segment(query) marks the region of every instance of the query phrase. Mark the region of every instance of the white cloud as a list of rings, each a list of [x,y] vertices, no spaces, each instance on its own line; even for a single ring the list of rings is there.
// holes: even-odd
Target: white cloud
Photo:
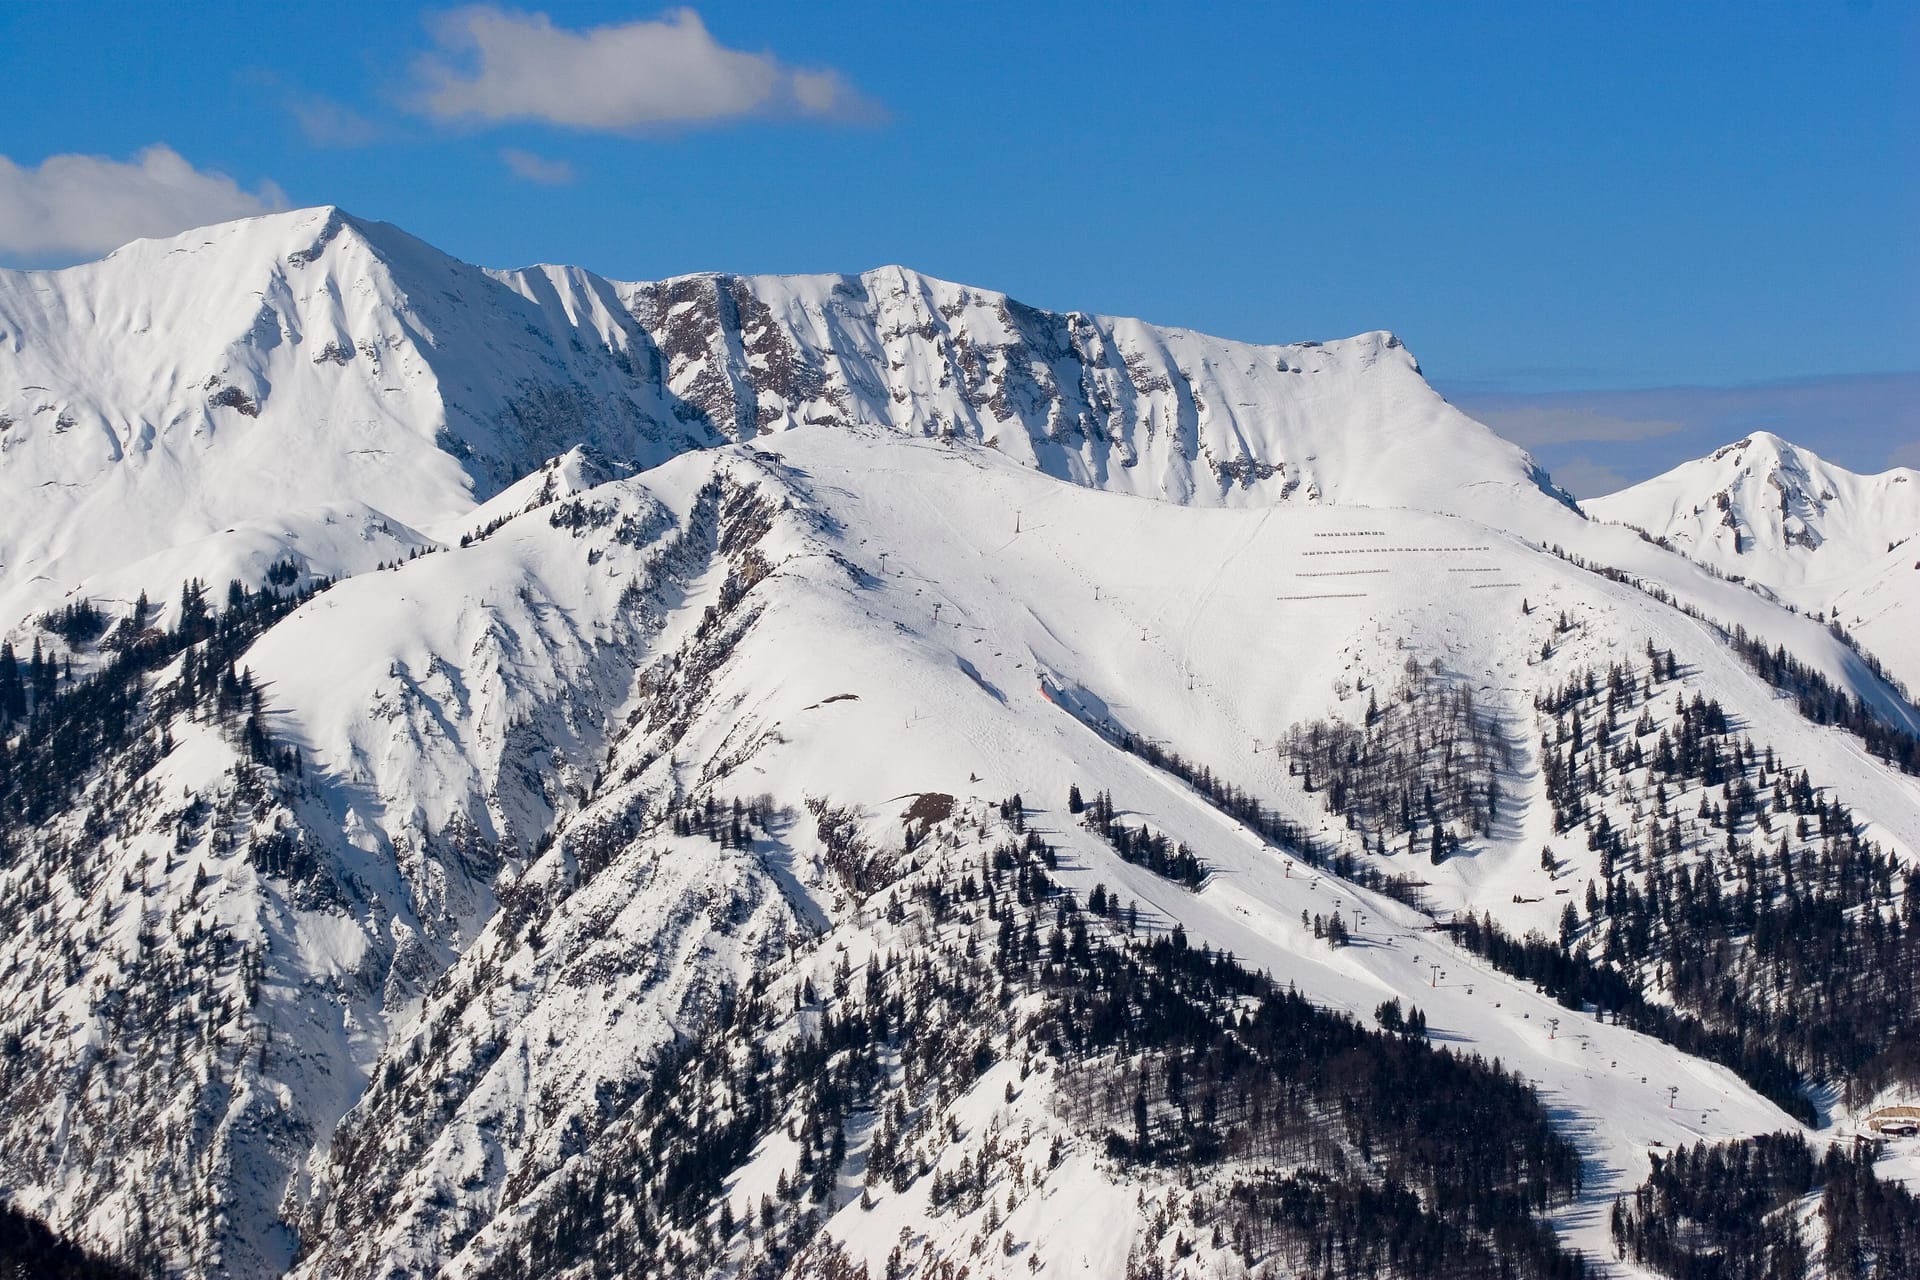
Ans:
[[[526,181],[542,185],[570,185],[575,179],[575,172],[571,164],[562,160],[551,160],[530,152],[515,148],[503,148],[499,153],[502,160],[514,175]]]
[[[874,107],[833,70],[792,68],[771,54],[729,49],[715,41],[693,9],[672,10],[655,19],[574,31],[556,26],[548,16],[480,5],[444,14],[430,25],[437,49],[416,62],[417,109],[440,120],[532,120],[576,128],[622,132],[713,123],[750,116],[849,120],[873,114]]]
[[[104,253],[136,238],[171,235],[195,226],[262,213],[287,206],[284,193],[270,181],[249,193],[224,174],[199,170],[166,145],[155,144],[127,163],[100,156],[65,154],[48,157],[31,169],[0,155],[0,253],[35,259]]]

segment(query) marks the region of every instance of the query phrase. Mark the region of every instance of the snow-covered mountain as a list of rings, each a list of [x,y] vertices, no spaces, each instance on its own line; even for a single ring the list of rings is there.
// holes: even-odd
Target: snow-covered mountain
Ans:
[[[1769,433],[1761,432],[1625,490],[1582,503],[1591,516],[1640,528],[1727,575],[1756,584],[1796,607],[1834,619],[1860,638],[1911,691],[1920,684],[1920,543],[1920,471],[1898,467],[1870,477],[1853,473]]]
[[[463,514],[549,458],[580,444],[625,467],[648,467],[678,452],[807,424],[864,425],[983,441],[1052,475],[1109,489],[1205,505],[1360,498],[1453,509],[1545,483],[1522,453],[1464,419],[1430,391],[1399,342],[1384,332],[1326,345],[1259,347],[1125,320],[1038,311],[1003,296],[889,268],[849,277],[688,277],[650,284],[618,284],[569,267],[491,273],[450,259],[395,228],[323,208],[246,220],[128,246],[100,262],[61,271],[0,272],[0,558],[9,582],[0,617],[5,627],[80,590],[112,597],[143,586],[165,596],[182,577],[261,579],[269,557],[290,551],[302,570],[330,578],[393,560],[452,532]]]
[[[316,209],[136,245],[88,268],[0,277],[0,602],[22,670],[17,706],[0,669],[1,1183],[9,1200],[155,1274],[340,1276],[1248,1274],[1252,1268],[1551,1275],[1616,1257],[1608,1207],[1648,1175],[1647,1153],[1794,1128],[1822,1139],[1914,1081],[1904,1046],[1919,979],[1920,713],[1822,622],[1566,501],[1522,453],[1446,405],[1390,336],[1262,348],[1127,321],[1050,313],[906,272],[613,284],[571,269],[481,272],[386,227]],[[1326,1222],[1400,1225],[1336,1261]]]

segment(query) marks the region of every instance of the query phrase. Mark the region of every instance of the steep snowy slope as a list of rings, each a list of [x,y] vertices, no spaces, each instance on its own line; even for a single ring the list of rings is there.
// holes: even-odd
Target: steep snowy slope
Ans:
[[[714,437],[660,415],[663,408],[605,346],[585,347],[567,322],[394,229],[322,208],[213,226],[169,240],[134,242],[102,261],[61,271],[0,273],[0,625],[61,599],[94,575],[135,568],[157,598],[172,596],[168,570],[219,580],[246,569],[261,534],[310,573],[339,577],[398,557],[427,540],[415,531],[463,512],[574,443],[594,444],[610,456],[647,464]]]
[[[1084,898],[1097,883],[1331,1006],[1364,1016],[1389,996],[1413,997],[1437,1029],[1538,1079],[1592,1168],[1568,1238],[1603,1251],[1604,1199],[1638,1179],[1647,1142],[1757,1132],[1789,1121],[1727,1071],[1605,1021],[1554,1031],[1555,1004],[1425,931],[1430,918],[1304,862],[1346,849],[1358,878],[1414,870],[1432,907],[1496,907],[1513,928],[1554,928],[1562,889],[1595,873],[1582,830],[1555,831],[1544,795],[1533,700],[1584,667],[1649,647],[1678,656],[1677,689],[1739,708],[1748,734],[1844,797],[1867,835],[1907,858],[1920,843],[1915,783],[1869,760],[1846,731],[1811,727],[1732,656],[1711,625],[1512,535],[1454,515],[1325,505],[1203,510],[1063,484],[993,448],[847,426],[794,431],[586,488],[600,472],[577,454],[526,478],[447,536],[459,545],[333,587],[277,621],[236,660],[264,704],[265,764],[238,712],[201,699],[158,721],[52,822],[16,834],[8,901],[44,944],[14,948],[4,1001],[21,1077],[0,1147],[15,1194],[75,1232],[207,1274],[263,1275],[290,1261],[297,1232],[310,1274],[482,1272],[550,1228],[538,1225],[668,1047],[704,1033],[755,974],[797,991],[838,957],[913,944],[874,918],[902,879],[897,823],[921,795],[1028,796],[1062,850],[1061,880]],[[1410,661],[1481,698],[1507,746],[1500,822],[1441,864],[1349,840],[1274,749],[1293,724],[1364,717],[1369,697],[1391,698]],[[1645,552],[1697,601],[1754,612],[1812,661],[1843,668],[1848,652],[1825,631],[1640,540],[1553,506],[1560,532],[1595,555]],[[1212,874],[1198,894],[1124,861],[1057,811],[1072,784],[1195,849]],[[1298,838],[1275,848],[1118,743],[1120,733],[1159,743],[1256,795]],[[1154,1179],[1102,1164],[1093,1140],[1050,1105],[1017,1117],[1060,1137],[1076,1190],[1129,1205]],[[1086,1256],[1062,1274],[1100,1274],[1113,1258],[1037,1208],[1023,1224],[1047,1257]],[[831,1232],[871,1259],[891,1250],[856,1204]],[[918,1115],[986,1116],[1000,1076]],[[1337,911],[1367,945],[1330,951],[1306,922]],[[99,1090],[127,1075],[176,1083],[106,1110]],[[878,1221],[894,1235],[931,1193],[922,1175]],[[738,1173],[752,1187],[779,1173],[777,1143]],[[980,848],[948,826],[956,875]]]
[[[1357,681],[1384,687],[1413,656],[1480,692],[1515,737],[1510,821],[1439,868],[1401,854],[1376,860],[1384,873],[1416,866],[1434,904],[1496,906],[1513,927],[1551,927],[1593,853],[1551,827],[1528,743],[1533,695],[1631,639],[1682,654],[1687,688],[1752,709],[1751,733],[1831,782],[1906,857],[1920,844],[1915,784],[1865,761],[1843,733],[1815,730],[1778,702],[1696,622],[1642,595],[1458,518],[1373,511],[1202,512],[1066,488],[979,450],[809,431],[778,440],[772,453],[681,460],[644,480],[682,496],[717,470],[725,497],[711,536],[721,553],[667,629],[596,789],[509,893],[514,902],[467,953],[383,1069],[323,1179],[312,1271],[484,1273],[514,1252],[609,1114],[599,1099],[632,1097],[654,1054],[700,1025],[798,939],[820,985],[833,965],[903,944],[851,879],[827,814],[844,809],[868,850],[885,849],[917,795],[1025,796],[1070,855],[1064,880],[1085,895],[1096,882],[1330,1004],[1364,1015],[1389,995],[1412,995],[1454,1042],[1497,1056],[1540,1081],[1591,1159],[1589,1207],[1638,1178],[1647,1144],[1759,1131],[1790,1123],[1726,1072],[1609,1024],[1567,1018],[1565,1009],[1425,933],[1427,916],[1290,860],[1097,731],[1102,716],[1231,776],[1309,832],[1322,826],[1317,798],[1290,781],[1273,745],[1289,723],[1334,712],[1360,717]],[[1197,895],[1123,862],[1059,810],[1070,784],[1112,792],[1131,812],[1194,848],[1214,873]],[[854,1207],[855,1188],[826,1205],[855,1250],[881,1269],[898,1229],[925,1213],[924,1184],[888,1212]],[[749,802],[746,847],[733,851],[674,828],[674,812],[701,814],[708,797]],[[1363,947],[1330,951],[1302,924],[1301,913],[1360,912]],[[1067,1252],[1066,1220],[1037,1211],[1026,1226],[1044,1257]],[[1602,1213],[1568,1219],[1585,1248],[1606,1249]],[[756,1162],[739,1176],[748,1203],[778,1170]],[[1114,1257],[1096,1251],[1060,1273],[1100,1275]],[[969,1106],[984,1116],[1005,1080],[990,1076]],[[1562,868],[1541,870],[1541,842],[1560,850]],[[1002,1118],[1041,1125],[1046,1109]]]
[[[1728,576],[1754,583],[1804,611],[1821,613],[1843,624],[1912,691],[1920,685],[1920,550],[1910,543],[1920,531],[1920,472],[1901,467],[1870,477],[1850,472],[1764,431],[1632,487],[1582,504],[1593,517],[1642,529]]]
[[[260,581],[263,554],[292,558],[303,572],[334,578],[402,557],[545,459],[584,443],[614,464],[648,467],[679,451],[808,423],[882,426],[916,435],[961,434],[1073,482],[1199,504],[1358,500],[1446,509],[1552,500],[1526,456],[1441,402],[1393,337],[1376,333],[1338,343],[1263,348],[1125,320],[1037,311],[1003,296],[889,268],[855,277],[690,277],[653,284],[616,284],[571,267],[488,273],[450,259],[398,230],[323,207],[211,227],[169,240],[135,242],[100,262],[56,272],[0,272],[0,630],[78,595],[116,601],[132,581],[166,600],[185,576]]]
[[[701,277],[628,288],[631,308],[659,338],[673,390],[702,407],[734,438],[811,423],[874,425],[920,436],[958,436],[989,444],[1042,472],[1083,485],[1195,505],[1266,505],[1279,501],[1365,502],[1454,510],[1496,501],[1559,501],[1526,456],[1444,403],[1424,382],[1412,357],[1390,333],[1372,333],[1337,343],[1260,347],[1122,319],[1041,312],[998,294],[888,268],[854,277]]]
[[[0,1144],[13,1197],[153,1268],[242,1276],[279,1274],[291,1261],[294,1239],[280,1220],[301,1199],[300,1171],[362,1088],[392,1027],[495,912],[494,884],[583,787],[598,763],[609,712],[626,698],[647,626],[646,592],[667,589],[673,571],[644,563],[674,517],[638,496],[618,521],[596,519],[595,572],[569,526],[546,516],[594,468],[571,454],[497,498],[545,538],[508,537],[494,517],[463,547],[342,583],[302,604],[243,594],[191,633],[151,630],[98,678],[98,686],[148,689],[131,724],[81,689],[42,699],[0,770],[8,810],[0,832],[6,918],[35,939],[9,947],[0,992],[9,1039],[7,1120]],[[253,614],[294,623],[243,654]]]

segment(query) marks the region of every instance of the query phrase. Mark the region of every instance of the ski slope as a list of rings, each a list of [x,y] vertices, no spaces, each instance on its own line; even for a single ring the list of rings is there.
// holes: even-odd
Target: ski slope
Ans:
[[[1692,688],[1751,710],[1750,732],[1829,780],[1908,857],[1920,843],[1916,783],[1863,758],[1842,734],[1812,729],[1762,687],[1692,618],[1481,525],[1450,517],[1375,509],[1195,510],[1061,485],[979,447],[814,429],[694,457],[612,486],[624,506],[641,490],[677,511],[712,470],[759,489],[785,511],[765,540],[773,570],[749,597],[757,611],[670,743],[637,730],[614,745],[603,787],[573,821],[632,811],[639,794],[817,796],[868,813],[873,840],[887,840],[912,796],[941,791],[977,803],[1018,790],[1038,812],[1032,820],[1072,853],[1065,878],[1084,893],[1097,882],[1140,902],[1153,922],[1228,951],[1327,1004],[1365,1017],[1390,995],[1419,1003],[1440,1040],[1508,1062],[1532,1078],[1591,1160],[1589,1192],[1563,1226],[1593,1257],[1609,1254],[1605,1209],[1644,1175],[1646,1153],[1677,1143],[1772,1131],[1794,1123],[1728,1073],[1628,1030],[1577,1015],[1436,938],[1426,915],[1298,865],[1090,727],[1091,710],[1206,762],[1309,825],[1322,823],[1317,800],[1290,784],[1271,744],[1291,721],[1364,708],[1335,687],[1362,674],[1385,682],[1409,656],[1439,660],[1524,724],[1534,691],[1647,638],[1682,655]],[[424,1252],[430,1206],[448,1198],[484,1216],[523,1158],[556,1145],[570,1112],[504,1146],[496,1135],[538,1097],[582,1097],[656,1050],[689,1011],[685,986],[641,984],[622,1018],[589,1012],[568,981],[566,944],[531,958],[513,935],[487,930],[454,973],[497,968],[508,1041],[528,1045],[462,1084],[454,1119],[408,1143],[440,1154],[387,1171],[401,1199],[380,1241],[358,1233],[310,1265],[472,1266],[513,1232],[499,1223],[451,1259]],[[832,881],[802,821],[754,862],[658,833],[573,897],[565,839],[524,873],[558,909],[541,934],[638,957],[657,936],[687,955],[687,928],[710,931],[707,988],[741,980],[767,953],[690,914],[683,877],[695,859],[726,877],[746,876],[753,920],[781,901],[785,908],[739,937],[783,938],[822,925],[811,955],[884,950],[890,940]],[[1436,868],[1401,854],[1382,863],[1415,862],[1438,908],[1493,907],[1512,930],[1554,927],[1561,887],[1585,883],[1593,855],[1571,837],[1558,839],[1564,869],[1541,871],[1537,850],[1552,834],[1536,792],[1497,837]],[[1109,790],[1126,813],[1189,843],[1215,871],[1197,895],[1123,862],[1064,815],[1068,785]],[[910,1199],[883,1213],[847,1207],[832,1228],[878,1263],[915,1210]],[[718,570],[693,582],[657,653],[718,598]],[[1299,917],[1338,910],[1358,922],[1356,946],[1331,951]],[[1541,625],[1563,608],[1581,621],[1550,662],[1532,661]],[[1323,592],[1328,563],[1367,565],[1363,597]],[[598,1029],[588,1044],[565,1037],[547,1063],[538,1047],[577,1018]],[[1389,547],[1379,555],[1326,550],[1363,530]],[[1488,591],[1459,587],[1448,569],[1492,569]],[[409,568],[423,579],[458,564],[457,552]],[[1089,1246],[1080,1274],[1099,1275],[1113,1257]],[[496,538],[548,539],[544,522]],[[995,1079],[967,1106],[993,1111]],[[1037,1239],[1068,1226],[1036,1218]]]

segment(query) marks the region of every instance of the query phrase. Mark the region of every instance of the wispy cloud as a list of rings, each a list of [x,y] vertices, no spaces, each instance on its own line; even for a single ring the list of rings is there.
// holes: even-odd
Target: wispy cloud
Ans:
[[[1562,488],[1578,497],[1591,497],[1615,492],[1632,484],[1634,480],[1616,468],[1593,460],[1583,455],[1559,463],[1549,468],[1555,482]]]
[[[1593,496],[1644,479],[1759,430],[1771,431],[1848,468],[1870,474],[1891,466],[1920,464],[1920,372],[1789,379],[1730,387],[1685,386],[1584,392],[1454,394],[1453,399],[1467,412],[1534,453],[1562,484],[1578,496]]]
[[[552,160],[518,148],[503,148],[498,155],[515,176],[532,183],[551,186],[570,185],[576,177],[573,165],[563,160]]]
[[[383,126],[352,108],[324,96],[292,93],[285,98],[285,106],[294,117],[306,139],[315,146],[337,148],[361,147],[379,141],[387,135]]]
[[[1508,406],[1490,405],[1482,407],[1475,416],[1506,438],[1527,447],[1581,441],[1629,442],[1651,439],[1685,430],[1687,423],[1672,418],[1627,416],[1579,404],[1539,401]]]
[[[285,194],[270,181],[250,193],[225,174],[198,169],[166,145],[156,143],[129,161],[79,154],[54,155],[29,168],[0,155],[0,252],[32,260],[102,253],[137,238],[170,235],[195,226],[285,208]]]
[[[835,70],[792,67],[771,54],[727,48],[714,39],[693,9],[672,10],[657,19],[574,30],[557,26],[549,16],[482,5],[442,14],[429,24],[436,48],[415,63],[415,108],[436,119],[491,122],[532,121],[581,129],[620,132],[714,124],[750,117],[847,120],[873,115],[877,109]]]
[[[307,91],[271,69],[257,67],[244,70],[238,75],[242,82],[258,90],[265,99],[292,117],[306,140],[312,145],[329,148],[364,147],[389,137],[389,127],[332,97]]]

